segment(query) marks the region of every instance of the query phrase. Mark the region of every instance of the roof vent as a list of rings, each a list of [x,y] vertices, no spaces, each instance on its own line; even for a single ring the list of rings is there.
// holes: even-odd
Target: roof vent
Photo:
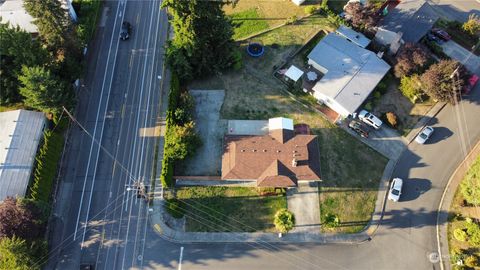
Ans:
[[[245,152],[244,148],[243,150],[242,148],[241,152]]]
[[[276,150],[277,154],[278,153],[282,152],[280,150]]]
[[[252,152],[256,152],[256,150],[254,149],[252,149]]]
[[[297,161],[294,157],[292,160],[292,167],[297,167]]]
[[[267,150],[265,149],[263,149],[263,152],[267,152]]]

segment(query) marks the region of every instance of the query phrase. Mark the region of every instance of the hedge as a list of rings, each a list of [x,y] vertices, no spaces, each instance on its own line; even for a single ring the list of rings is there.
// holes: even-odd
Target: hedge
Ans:
[[[171,80],[170,90],[168,98],[168,107],[166,117],[166,122],[165,143],[169,134],[169,128],[175,124],[174,115],[175,110],[178,105],[178,101],[181,93],[179,80],[177,75],[172,73]],[[168,151],[164,151],[163,155],[161,177],[160,175],[161,182],[163,187],[174,187],[173,178],[174,164],[175,160],[169,157],[166,153]]]
[[[38,152],[36,158],[36,164],[33,176],[33,183],[30,189],[30,198],[35,201],[41,201],[47,203],[50,201],[53,184],[56,176],[57,168],[62,153],[64,142],[63,133],[59,131],[55,132],[48,130],[44,132],[43,143]]]

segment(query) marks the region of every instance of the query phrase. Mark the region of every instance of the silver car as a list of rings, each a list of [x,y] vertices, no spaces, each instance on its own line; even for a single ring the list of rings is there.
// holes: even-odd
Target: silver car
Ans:
[[[365,110],[361,110],[358,115],[358,118],[362,121],[371,126],[375,128],[375,129],[379,129],[383,123],[382,122],[379,118],[369,112]]]
[[[434,128],[430,126],[426,126],[417,136],[415,139],[416,142],[420,144],[423,144],[430,138],[434,131]]]

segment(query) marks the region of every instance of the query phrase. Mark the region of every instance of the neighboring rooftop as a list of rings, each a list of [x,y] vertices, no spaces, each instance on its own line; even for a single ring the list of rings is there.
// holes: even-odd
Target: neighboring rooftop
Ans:
[[[8,111],[0,113],[0,201],[2,201],[8,196],[23,196],[25,195],[33,167],[38,145],[42,137],[45,120],[44,113],[24,110]]]
[[[257,180],[257,186],[282,187],[296,186],[298,180],[320,180],[320,161],[317,137],[313,135],[295,135],[293,129],[293,120],[284,118],[275,118],[270,120],[270,130],[268,135],[258,136],[233,136],[229,135],[225,136],[224,147],[224,153],[222,159],[222,179],[227,180],[238,180],[242,179],[251,180]],[[280,125],[283,129],[277,129]]]
[[[427,34],[439,17],[430,4],[424,0],[405,0],[400,2],[389,14],[385,16],[381,23],[380,27],[390,31],[403,33],[402,39],[406,42],[418,43],[423,36]]]
[[[350,41],[363,48],[365,48],[370,44],[370,40],[361,33],[357,32],[350,28],[342,25],[336,30],[336,33],[342,36],[349,41]]]
[[[34,19],[23,7],[23,0],[8,0],[2,1],[0,0],[0,12],[1,22],[4,23],[9,22],[11,26],[15,27],[18,26],[22,29],[29,33],[38,33],[38,27],[33,23]]]
[[[312,88],[314,92],[318,92],[334,100],[351,114],[355,112],[369,95],[391,67],[386,62],[377,57],[375,53],[360,47],[337,34],[333,33],[328,33],[314,48],[308,56],[309,60],[320,66],[324,70],[319,70],[325,74]]]

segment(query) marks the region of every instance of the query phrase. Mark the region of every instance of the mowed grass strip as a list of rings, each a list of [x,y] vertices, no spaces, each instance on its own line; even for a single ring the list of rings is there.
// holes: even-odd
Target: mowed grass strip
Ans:
[[[176,193],[176,198],[182,202],[182,206],[185,210],[186,222],[186,231],[195,232],[251,232],[260,231],[273,232],[274,228],[273,221],[274,215],[279,209],[286,208],[286,198],[284,193],[274,194],[273,189],[262,189],[246,187],[184,187],[178,189]],[[269,196],[262,196],[262,192],[268,192]]]
[[[253,34],[258,33],[264,30],[269,28],[269,24],[263,19],[260,12],[255,8],[250,8],[250,9],[232,14],[231,16],[234,27],[234,40],[249,36]]]

